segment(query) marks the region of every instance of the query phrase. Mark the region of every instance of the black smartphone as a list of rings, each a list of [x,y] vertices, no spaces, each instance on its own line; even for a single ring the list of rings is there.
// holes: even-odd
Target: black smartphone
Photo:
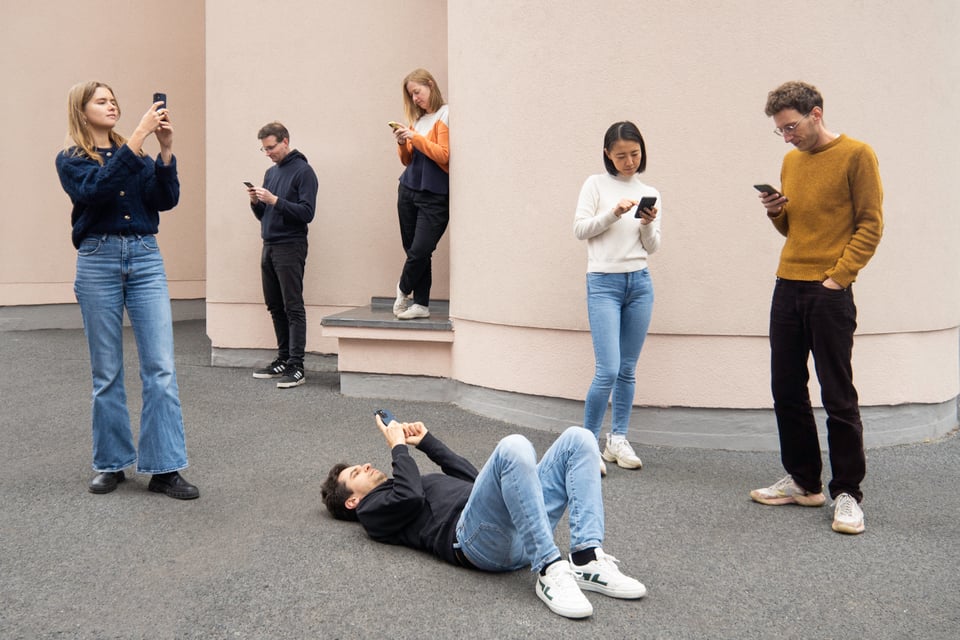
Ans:
[[[153,95],[153,103],[161,102],[162,104],[158,106],[158,109],[167,107],[167,98],[165,93],[155,92]]]
[[[393,414],[389,411],[385,409],[379,409],[375,411],[375,415],[379,416],[381,420],[385,426],[389,426],[391,422],[395,421],[396,419]]]
[[[641,216],[641,212],[646,209],[654,207],[657,201],[657,197],[653,197],[647,196],[648,197],[643,197],[637,206],[637,210],[634,217],[639,219]]]
[[[755,184],[753,187],[762,193],[766,193],[769,195],[774,195],[772,194],[780,195],[779,190],[768,184]]]
[[[243,184],[248,188],[254,188],[255,185],[252,183],[248,181],[243,181]]]

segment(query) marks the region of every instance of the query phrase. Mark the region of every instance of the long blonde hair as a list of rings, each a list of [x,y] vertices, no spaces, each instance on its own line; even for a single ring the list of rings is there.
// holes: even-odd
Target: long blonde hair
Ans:
[[[407,90],[407,84],[411,81],[428,87],[430,91],[430,98],[429,102],[430,112],[436,112],[439,108],[443,106],[444,102],[441,92],[434,78],[430,72],[422,68],[418,68],[408,74],[403,80],[402,87],[405,113],[409,124],[412,125],[427,112],[416,105],[413,101]]]
[[[115,94],[110,86],[104,83],[95,81],[89,81],[73,85],[68,94],[68,136],[65,146],[65,150],[79,156],[84,155],[94,160],[102,166],[104,162],[98,151],[84,113],[84,108],[91,99],[98,88],[106,88],[116,100]],[[114,130],[110,130],[109,137],[111,143],[119,147],[126,142],[125,138]],[[121,111],[117,103],[117,114],[119,119]]]

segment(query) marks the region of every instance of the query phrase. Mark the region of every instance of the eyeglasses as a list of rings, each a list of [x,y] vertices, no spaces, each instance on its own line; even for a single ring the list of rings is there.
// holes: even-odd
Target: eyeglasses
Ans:
[[[802,120],[809,116],[813,112],[811,111],[804,115],[796,122],[785,126],[781,128],[779,127],[773,131],[776,135],[781,136],[788,134],[792,135]]]
[[[263,152],[267,153],[272,152],[275,148],[281,144],[279,141],[278,143],[268,146],[259,148],[261,152]]]

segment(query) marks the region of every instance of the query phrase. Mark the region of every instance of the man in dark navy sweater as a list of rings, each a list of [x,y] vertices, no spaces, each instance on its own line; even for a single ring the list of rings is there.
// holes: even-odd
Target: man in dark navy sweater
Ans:
[[[251,209],[260,222],[263,247],[261,258],[262,286],[266,305],[271,315],[278,344],[278,357],[269,365],[252,373],[254,378],[279,378],[277,385],[281,389],[295,387],[306,382],[303,368],[306,339],[306,318],[303,297],[303,279],[307,248],[307,226],[314,218],[318,183],[316,175],[303,154],[289,146],[289,132],[280,122],[272,122],[261,128],[258,134],[262,150],[275,164],[266,171],[262,187],[247,186]]]
[[[454,565],[493,572],[513,571],[527,565],[538,574],[535,593],[554,613],[574,619],[590,616],[594,609],[581,590],[596,591],[615,598],[636,599],[647,594],[644,585],[618,571],[615,557],[603,553],[604,520],[596,437],[581,427],[568,427],[537,463],[533,445],[521,435],[511,435],[500,441],[480,473],[469,461],[450,450],[420,422],[383,424],[378,415],[375,419],[392,454],[393,478],[368,465],[335,464],[322,487],[324,506],[338,519],[359,521],[372,539],[426,551]],[[569,506],[571,562],[564,559],[554,541],[553,531]],[[416,447],[441,468],[442,473],[421,475],[408,447]]]

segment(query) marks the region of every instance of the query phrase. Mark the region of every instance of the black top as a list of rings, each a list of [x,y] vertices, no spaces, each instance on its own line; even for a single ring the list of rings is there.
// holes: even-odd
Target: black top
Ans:
[[[417,448],[441,468],[442,473],[433,473],[422,476],[406,445],[397,445],[391,451],[393,459],[393,476],[368,494],[359,502],[356,511],[359,520],[371,538],[380,542],[401,545],[429,552],[454,565],[460,565],[453,552],[456,535],[456,524],[473,488],[478,471],[469,461],[453,452],[429,431]]]
[[[140,157],[125,145],[97,150],[105,162],[103,166],[74,147],[59,153],[56,158],[56,166],[61,183],[73,205],[71,216],[73,245],[78,248],[85,236],[99,234],[131,234],[148,235],[158,233],[159,212],[171,209],[177,205],[179,198],[179,184],[175,157],[166,166],[159,155],[155,161],[147,157]]]
[[[314,219],[318,184],[317,177],[302,153],[295,149],[289,152],[285,158],[265,172],[263,187],[278,197],[276,205],[267,205],[261,201],[251,205],[254,214],[261,223],[261,236],[265,244],[280,244],[305,240],[308,232],[307,225]]]

